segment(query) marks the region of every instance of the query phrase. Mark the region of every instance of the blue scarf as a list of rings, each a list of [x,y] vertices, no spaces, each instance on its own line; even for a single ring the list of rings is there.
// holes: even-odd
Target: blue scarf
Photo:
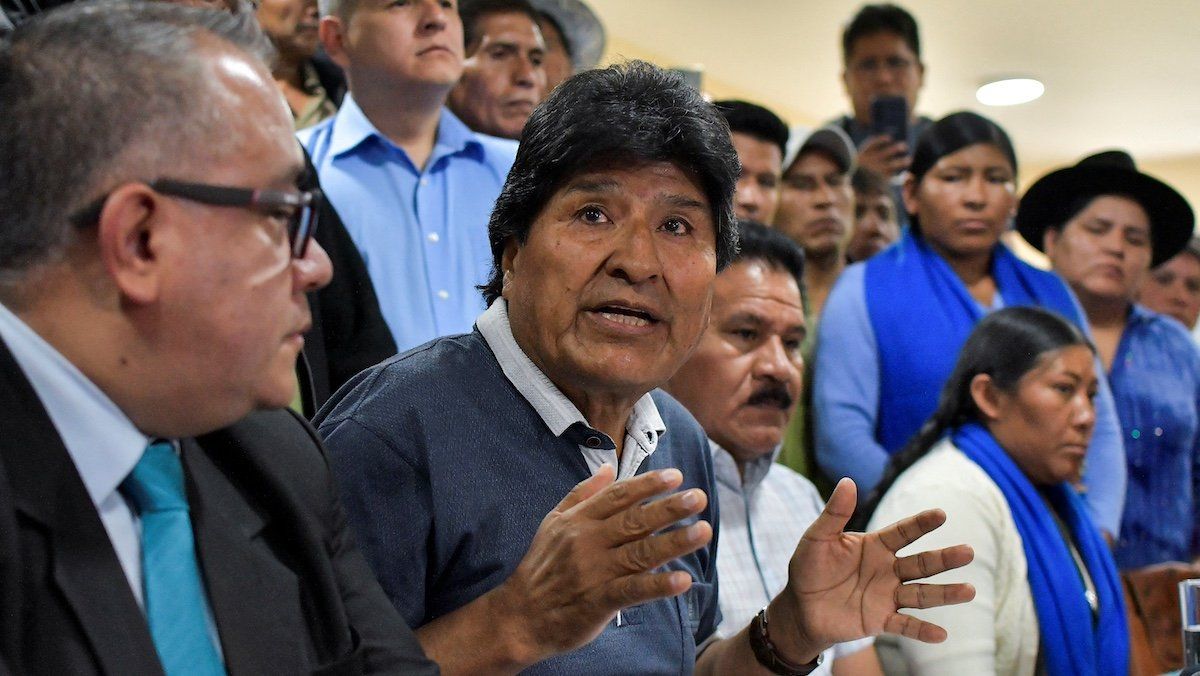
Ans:
[[[912,437],[935,410],[942,386],[952,371],[963,343],[986,311],[972,297],[956,273],[924,240],[907,229],[899,242],[866,262],[864,285],[867,307],[880,359],[880,397],[875,438],[890,453],[894,453]],[[1006,247],[998,243],[992,251],[991,273],[1005,306],[1040,306],[1056,312],[1083,328],[1085,324],[1064,283],[1053,273],[1039,270],[1017,259]]]
[[[1092,612],[1084,596],[1085,587],[1059,528],[1038,491],[986,429],[978,424],[970,422],[953,432],[953,441],[962,452],[983,469],[1001,490],[1012,513],[1027,560],[1027,574],[1039,624],[1042,658],[1050,676],[1071,675],[1125,674],[1128,670],[1129,646],[1122,586],[1110,551],[1086,513],[1082,501],[1068,484],[1062,483],[1043,489],[1049,500],[1067,527],[1095,586],[1099,601],[1099,619],[1094,624]]]

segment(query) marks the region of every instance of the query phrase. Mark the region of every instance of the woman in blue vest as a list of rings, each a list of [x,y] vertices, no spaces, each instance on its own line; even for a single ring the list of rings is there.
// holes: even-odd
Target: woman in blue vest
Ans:
[[[923,645],[899,638],[884,645],[897,645],[913,673],[1094,675],[1128,673],[1129,648],[1123,593],[1113,557],[1070,482],[1078,475],[1096,419],[1093,400],[1101,377],[1095,367],[1095,351],[1077,325],[1039,307],[1011,307],[986,316],[969,337],[942,392],[937,409],[916,437],[891,459],[878,490],[864,511],[873,527],[934,503],[952,515],[943,529],[927,537],[971,544],[976,555],[972,565],[941,577],[975,585],[976,597],[972,603],[911,613],[950,628],[946,643]]]
[[[999,241],[1016,208],[1016,157],[1007,135],[998,125],[976,114],[961,111],[932,124],[917,143],[903,193],[911,224],[896,244],[867,261],[847,268],[833,289],[819,324],[814,386],[817,461],[829,477],[852,476],[865,496],[879,481],[888,458],[914,435],[936,407],[938,396],[970,331],[986,313],[1008,306],[1037,305],[1056,311],[1087,332],[1085,316],[1061,278],[1022,262]],[[1125,460],[1111,395],[1103,381],[1097,401],[1097,425],[1083,478],[1087,502],[1100,529],[1116,534],[1120,522],[1125,486]]]

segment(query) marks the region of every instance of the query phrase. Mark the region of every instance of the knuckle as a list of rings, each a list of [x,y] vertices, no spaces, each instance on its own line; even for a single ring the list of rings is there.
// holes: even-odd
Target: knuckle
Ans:
[[[627,534],[635,534],[642,533],[647,531],[645,516],[642,509],[638,508],[632,508],[622,512],[619,521],[619,528],[622,533]]]

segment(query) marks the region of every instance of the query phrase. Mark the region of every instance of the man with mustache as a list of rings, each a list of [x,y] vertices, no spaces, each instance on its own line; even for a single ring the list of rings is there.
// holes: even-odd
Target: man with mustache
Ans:
[[[902,581],[966,564],[972,553],[959,547],[897,560],[895,551],[943,522],[940,512],[928,512],[868,535],[841,532],[855,500],[852,482],[843,482],[796,550],[788,584],[749,625],[718,641],[716,514],[711,456],[703,431],[673,398],[658,390],[691,354],[708,320],[714,278],[737,250],[732,204],[738,163],[727,128],[716,109],[679,78],[643,62],[580,73],[560,85],[528,120],[520,149],[489,224],[495,268],[483,291],[489,305],[471,333],[439,339],[357,375],[315,420],[331,451],[348,510],[382,585],[444,673],[586,673],[590,674],[807,673],[831,644],[888,631],[939,641],[942,629],[910,622],[900,606],[965,602],[974,591],[962,586],[902,585]]]
[[[321,3],[320,37],[327,55],[347,72],[349,90],[337,115],[297,134],[310,154],[323,188],[364,259],[383,315],[401,352],[436,337],[469,330],[483,306],[475,287],[485,281],[491,261],[486,221],[514,157],[516,143],[473,132],[444,105],[463,71],[463,26],[453,0],[327,0]]]
[[[801,290],[803,282],[803,254],[789,239],[759,224],[741,220],[739,256],[715,278],[710,322],[693,354],[664,387],[695,416],[708,437],[720,507],[720,544],[717,561],[720,584],[719,599],[723,619],[715,634],[727,637],[742,627],[787,584],[789,562],[804,532],[824,506],[815,486],[797,472],[775,462],[787,423],[801,390],[804,364],[800,348],[806,333]],[[836,645],[827,651],[820,673],[878,674],[881,670],[869,639]]]
[[[460,14],[463,24],[466,55],[462,77],[449,95],[448,106],[470,129],[480,133],[517,140],[534,106],[542,100],[546,90],[546,75],[543,65],[546,47],[537,23],[539,17],[535,9],[524,0],[464,0],[460,5]]]

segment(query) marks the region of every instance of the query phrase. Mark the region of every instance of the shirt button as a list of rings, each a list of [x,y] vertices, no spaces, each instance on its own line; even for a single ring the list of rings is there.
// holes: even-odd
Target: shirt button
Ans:
[[[1163,434],[1163,429],[1160,427],[1156,427],[1154,430],[1154,435],[1157,437],[1161,437]]]
[[[429,183],[429,179],[427,178],[421,178],[419,182],[421,186],[427,186]]]
[[[601,444],[601,439],[596,436],[589,436],[585,441],[585,445],[591,448],[598,448]]]
[[[437,293],[438,298],[445,300],[449,298],[449,292],[445,290],[439,290]]]
[[[427,234],[427,240],[432,243],[437,243],[440,239],[439,235],[435,232]]]

